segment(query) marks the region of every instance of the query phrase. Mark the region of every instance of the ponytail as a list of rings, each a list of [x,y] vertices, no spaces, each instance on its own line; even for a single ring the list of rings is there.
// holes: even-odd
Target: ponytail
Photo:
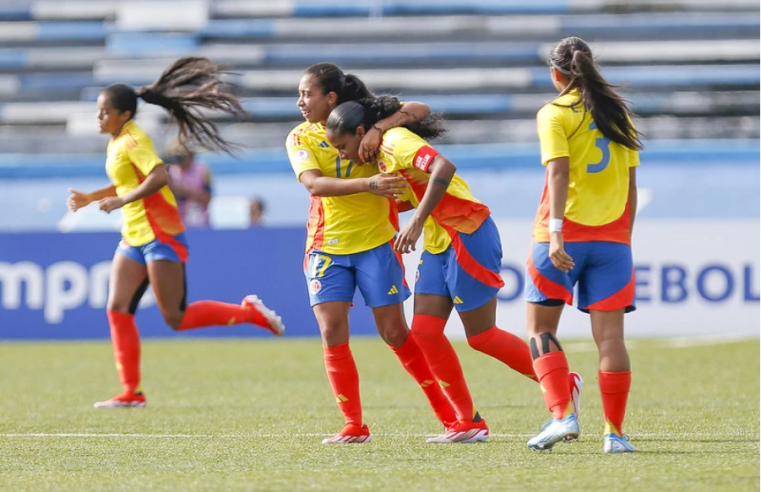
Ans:
[[[337,95],[337,105],[349,101],[354,101],[365,98],[373,98],[375,97],[361,80],[356,75],[350,74],[345,74],[338,66],[328,63],[321,63],[310,66],[304,73],[315,78],[321,90],[323,95],[333,92]]]
[[[561,95],[565,95],[574,89],[578,89],[585,111],[589,111],[599,130],[612,141],[633,150],[642,150],[643,146],[640,140],[641,134],[635,129],[631,120],[633,113],[629,108],[626,101],[615,92],[616,87],[608,83],[599,72],[593,60],[591,50],[585,41],[577,37],[570,37],[562,40],[555,46],[550,55],[549,62],[552,67],[569,78],[569,83]]]
[[[229,91],[229,87],[222,79],[223,72],[220,66],[213,63],[208,58],[192,57],[182,57],[166,69],[154,83],[139,90],[137,95],[148,103],[163,107],[170,114],[170,121],[176,121],[179,128],[179,140],[184,145],[193,142],[211,150],[218,150],[230,153],[234,150],[234,146],[222,138],[216,125],[208,120],[200,113],[199,109],[206,109],[222,111],[229,114],[238,116],[246,113],[236,96]]]
[[[350,101],[339,105],[331,112],[326,124],[326,129],[336,131],[340,134],[354,134],[359,126],[367,130],[379,121],[388,117],[399,111],[402,105],[396,97],[388,96],[364,98],[355,101]],[[402,126],[424,139],[435,139],[441,137],[446,131],[443,122],[443,116],[439,113],[432,113],[424,119]]]
[[[184,57],[179,59],[166,69],[155,82],[136,91],[125,85],[112,85],[102,91],[108,94],[115,108],[123,112],[131,111],[133,119],[137,111],[137,98],[143,99],[146,103],[162,107],[170,114],[170,122],[176,121],[179,128],[178,140],[185,147],[196,144],[211,150],[217,150],[230,153],[235,150],[235,146],[222,138],[216,125],[201,115],[200,109],[219,110],[236,116],[246,114],[236,96],[229,91],[229,86],[221,79],[224,73],[220,66],[205,58],[193,57]]]
[[[338,104],[349,101],[354,101],[362,99],[371,99],[375,97],[366,86],[364,82],[359,79],[356,75],[350,74],[345,75],[345,82],[343,90],[339,95]]]

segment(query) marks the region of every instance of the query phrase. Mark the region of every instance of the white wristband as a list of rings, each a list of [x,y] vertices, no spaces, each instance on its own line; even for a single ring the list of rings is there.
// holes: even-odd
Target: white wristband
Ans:
[[[549,221],[549,231],[550,233],[557,232],[562,232],[563,220],[564,219],[550,218]]]

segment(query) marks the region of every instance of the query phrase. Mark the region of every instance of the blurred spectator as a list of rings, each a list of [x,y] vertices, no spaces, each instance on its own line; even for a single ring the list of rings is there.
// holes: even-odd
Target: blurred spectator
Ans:
[[[259,198],[253,198],[250,202],[249,228],[250,227],[262,226],[264,221],[264,214],[266,209],[265,204],[263,200]]]
[[[207,166],[196,161],[193,151],[175,141],[170,146],[167,161],[169,165],[170,187],[177,199],[180,213],[183,221],[187,228],[209,228],[209,223],[208,207],[211,200],[211,189],[212,175]]]

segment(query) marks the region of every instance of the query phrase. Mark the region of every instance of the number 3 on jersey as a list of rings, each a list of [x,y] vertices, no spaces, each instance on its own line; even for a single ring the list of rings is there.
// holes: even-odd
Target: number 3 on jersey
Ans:
[[[604,136],[595,140],[596,147],[600,149],[602,153],[602,158],[600,162],[595,164],[587,164],[587,173],[599,173],[606,169],[610,160],[610,149],[609,147],[611,140]],[[598,129],[596,124],[593,120],[588,129],[593,130]]]

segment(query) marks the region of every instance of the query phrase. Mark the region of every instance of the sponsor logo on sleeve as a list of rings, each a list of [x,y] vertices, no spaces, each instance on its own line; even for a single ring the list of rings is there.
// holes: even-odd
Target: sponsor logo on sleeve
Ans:
[[[415,156],[413,163],[414,167],[424,172],[428,172],[429,167],[435,157],[435,156],[439,154],[436,150],[428,146],[422,146],[418,151]]]

